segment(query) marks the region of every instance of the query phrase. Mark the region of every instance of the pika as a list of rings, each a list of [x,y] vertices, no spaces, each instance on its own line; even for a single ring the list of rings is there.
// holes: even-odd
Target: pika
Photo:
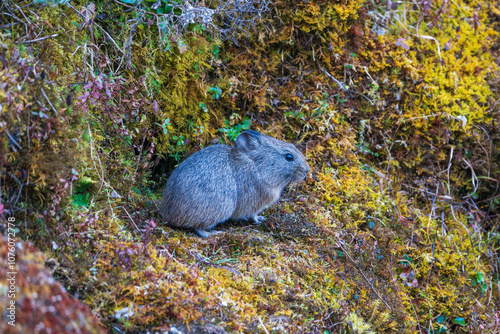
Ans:
[[[207,237],[216,232],[211,230],[218,224],[230,219],[249,219],[259,224],[264,218],[257,215],[263,210],[277,201],[282,191],[288,184],[299,181],[305,178],[310,169],[303,154],[292,144],[249,130],[243,132],[238,136],[234,147],[220,144],[210,146],[199,151],[189,157],[176,168],[168,179],[163,194],[161,212],[166,223],[171,226],[182,228],[193,229],[200,237]]]

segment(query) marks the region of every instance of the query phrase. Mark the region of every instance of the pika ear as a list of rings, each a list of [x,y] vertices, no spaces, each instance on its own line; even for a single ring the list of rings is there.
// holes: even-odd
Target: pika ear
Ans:
[[[236,142],[237,146],[242,150],[245,152],[256,150],[261,144],[258,138],[261,135],[257,132],[253,131],[244,131],[237,137]]]

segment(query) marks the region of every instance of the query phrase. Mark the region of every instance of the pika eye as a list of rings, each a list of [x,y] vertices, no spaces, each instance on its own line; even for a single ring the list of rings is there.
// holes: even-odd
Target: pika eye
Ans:
[[[293,161],[293,155],[289,154],[286,154],[285,157],[286,160],[289,161]]]

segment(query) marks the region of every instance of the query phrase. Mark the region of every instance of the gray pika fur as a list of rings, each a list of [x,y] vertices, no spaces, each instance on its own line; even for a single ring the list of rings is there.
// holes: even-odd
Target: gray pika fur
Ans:
[[[283,189],[289,184],[304,179],[309,171],[309,166],[301,152],[293,145],[254,131],[244,131],[238,136],[235,147],[220,144],[210,146],[190,156],[175,169],[168,180],[164,189],[161,212],[166,223],[171,226],[192,229],[203,238],[217,232],[210,232],[214,226],[229,219],[250,219],[257,223],[264,219],[257,214],[277,201]]]

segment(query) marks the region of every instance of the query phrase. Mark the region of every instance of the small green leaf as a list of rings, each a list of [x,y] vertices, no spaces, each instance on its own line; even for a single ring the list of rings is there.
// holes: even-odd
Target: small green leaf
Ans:
[[[218,45],[216,43],[212,48],[212,52],[215,56],[216,59],[218,59],[219,54],[220,50]]]
[[[90,141],[90,137],[89,134],[87,130],[84,130],[83,134],[82,135],[83,142],[84,140],[86,143],[90,143],[91,139]]]
[[[211,94],[212,99],[218,99],[221,95],[222,91],[220,87],[216,86],[214,87],[209,87],[208,92],[212,94],[212,96]]]
[[[436,320],[436,321],[440,324],[444,323],[447,319],[444,315],[439,315]]]
[[[75,207],[86,207],[89,205],[89,201],[90,193],[83,194],[81,193],[76,193],[73,195],[72,204]]]
[[[464,318],[460,317],[458,317],[453,320],[453,321],[455,324],[465,326],[466,324]]]
[[[251,120],[247,117],[246,116],[241,124],[241,128],[244,130],[246,130],[250,129],[251,124]]]

